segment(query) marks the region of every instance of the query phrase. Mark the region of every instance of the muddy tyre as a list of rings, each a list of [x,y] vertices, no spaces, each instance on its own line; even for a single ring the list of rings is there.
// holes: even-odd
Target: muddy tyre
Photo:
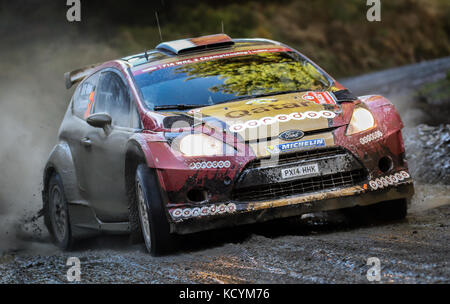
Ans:
[[[135,202],[139,213],[139,221],[141,226],[142,234],[147,251],[152,255],[156,256],[169,253],[175,249],[176,241],[176,236],[171,234],[170,233],[170,228],[165,210],[158,180],[156,174],[152,169],[148,168],[146,164],[141,164],[137,167],[135,180],[136,200]]]
[[[73,246],[74,242],[72,236],[70,225],[70,221],[67,202],[61,178],[57,173],[53,173],[48,183],[48,201],[45,210],[44,219],[45,223],[54,243],[63,250],[70,250]]]

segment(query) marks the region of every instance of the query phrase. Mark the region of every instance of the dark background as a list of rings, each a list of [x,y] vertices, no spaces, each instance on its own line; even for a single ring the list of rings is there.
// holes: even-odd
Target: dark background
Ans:
[[[353,75],[384,68],[402,65],[428,59],[446,56],[450,53],[450,2],[445,0],[401,0],[391,1],[381,0],[381,22],[368,22],[366,18],[367,7],[365,0],[265,1],[194,1],[190,0],[122,1],[81,0],[81,22],[68,23],[66,19],[66,0],[52,1],[21,0],[17,1],[2,1],[0,8],[0,31],[2,42],[2,49],[37,41],[55,42],[62,37],[70,38],[74,44],[91,39],[105,44],[122,56],[154,47],[160,40],[154,11],[158,12],[164,41],[221,32],[221,22],[223,21],[226,33],[233,37],[256,37],[269,38],[282,41],[297,48],[337,77]],[[101,60],[111,59],[101,56]]]

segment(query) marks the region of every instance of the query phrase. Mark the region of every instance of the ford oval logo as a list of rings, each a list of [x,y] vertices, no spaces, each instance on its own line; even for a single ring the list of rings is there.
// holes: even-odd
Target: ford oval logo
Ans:
[[[289,130],[282,132],[279,136],[279,138],[284,140],[287,141],[291,141],[300,139],[304,136],[304,132],[303,132],[300,130]]]

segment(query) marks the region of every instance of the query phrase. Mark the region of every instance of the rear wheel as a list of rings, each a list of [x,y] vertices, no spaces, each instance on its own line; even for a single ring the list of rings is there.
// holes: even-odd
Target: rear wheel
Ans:
[[[48,188],[48,196],[47,209],[45,213],[45,221],[47,228],[49,231],[54,243],[60,248],[64,250],[69,250],[73,245],[73,240],[70,227],[70,222],[67,202],[61,178],[57,173],[53,173],[49,181]]]
[[[160,255],[166,253],[168,253],[174,249],[176,244],[175,239],[177,236],[170,234],[170,228],[165,211],[160,189],[156,174],[153,170],[149,168],[145,164],[141,164],[137,167],[135,183],[136,196],[136,200],[135,204],[137,204],[143,239],[148,252],[154,255]]]

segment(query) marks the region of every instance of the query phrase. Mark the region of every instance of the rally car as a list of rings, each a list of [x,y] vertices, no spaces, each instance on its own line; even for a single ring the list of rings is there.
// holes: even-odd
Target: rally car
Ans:
[[[155,49],[136,55],[83,68],[65,74],[66,88],[78,84],[59,130],[58,142],[52,151],[44,171],[43,204],[46,224],[57,245],[64,249],[70,249],[76,240],[101,233],[130,233],[133,240],[143,240],[150,254],[159,254],[175,249],[182,235],[207,230],[297,216],[307,213],[378,204],[388,218],[402,218],[406,216],[407,202],[414,192],[406,161],[401,131],[403,126],[399,115],[391,102],[382,96],[374,95],[357,97],[305,56],[289,46],[268,39],[233,39],[223,34],[160,43]]]

